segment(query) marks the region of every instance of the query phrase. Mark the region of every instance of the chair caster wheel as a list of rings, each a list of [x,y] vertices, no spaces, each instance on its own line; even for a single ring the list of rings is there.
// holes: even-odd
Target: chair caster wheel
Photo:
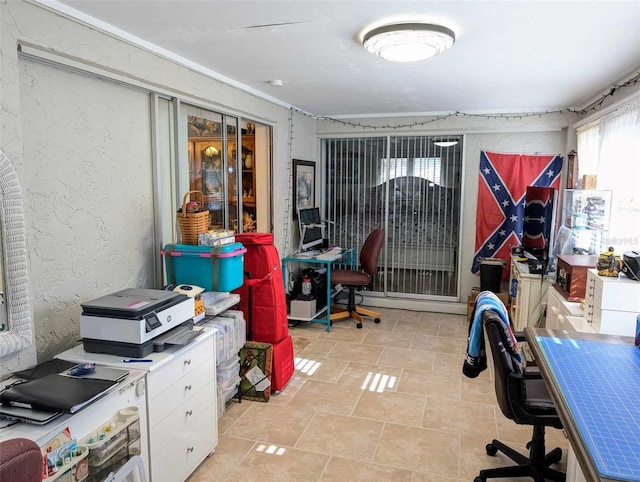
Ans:
[[[474,482],[486,482],[486,479],[483,478],[479,476],[478,476],[474,478]]]
[[[487,444],[485,448],[486,448],[486,451],[487,455],[491,456],[495,456],[497,454],[498,450],[495,446],[491,444]]]
[[[357,325],[356,325],[358,329],[362,329],[363,326],[362,323],[357,323]]]
[[[374,323],[379,324],[381,321],[381,319],[379,318],[375,318],[374,321]]]
[[[333,326],[333,321],[330,321],[330,326]]]

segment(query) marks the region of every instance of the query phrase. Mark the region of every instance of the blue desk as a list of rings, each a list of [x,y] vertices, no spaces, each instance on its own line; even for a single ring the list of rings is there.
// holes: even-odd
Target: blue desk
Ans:
[[[326,324],[326,331],[330,332],[331,322],[330,317],[331,311],[330,309],[332,296],[331,289],[331,271],[335,265],[345,265],[351,268],[355,268],[355,248],[344,249],[338,256],[333,259],[319,259],[314,256],[309,256],[304,253],[294,253],[282,259],[282,268],[283,278],[285,285],[285,291],[287,291],[287,265],[292,262],[318,265],[325,266],[327,270],[327,306],[318,308],[315,314],[309,318],[288,317],[292,320],[318,322]],[[319,316],[323,314],[324,312],[324,316]]]
[[[525,335],[556,407],[582,470],[589,480],[607,480],[640,481],[640,348],[633,346],[633,338],[559,331],[525,328]]]

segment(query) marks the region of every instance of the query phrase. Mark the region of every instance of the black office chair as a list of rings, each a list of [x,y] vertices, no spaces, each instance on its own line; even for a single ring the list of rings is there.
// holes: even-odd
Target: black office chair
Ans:
[[[378,270],[378,257],[384,241],[384,230],[380,229],[375,229],[369,234],[362,247],[360,253],[360,270],[344,269],[331,270],[331,283],[334,285],[340,284],[344,287],[349,289],[349,295],[346,309],[334,307],[331,308],[330,321],[351,317],[357,321],[357,328],[362,328],[363,319],[361,315],[372,316],[375,323],[380,323],[380,313],[372,311],[356,305],[355,300],[355,291],[366,287],[370,287],[372,283],[372,277],[376,275]]]
[[[491,309],[482,313],[485,336],[490,346],[495,370],[495,388],[498,403],[503,414],[518,424],[534,425],[532,439],[527,445],[529,456],[521,454],[498,440],[494,440],[486,446],[487,455],[494,456],[499,450],[519,465],[482,470],[473,482],[485,482],[488,478],[507,477],[531,477],[538,482],[546,480],[566,481],[566,474],[548,467],[562,458],[562,450],[558,447],[545,455],[545,427],[563,428],[538,370],[534,367],[524,367],[516,357],[508,341],[509,334],[499,315]]]

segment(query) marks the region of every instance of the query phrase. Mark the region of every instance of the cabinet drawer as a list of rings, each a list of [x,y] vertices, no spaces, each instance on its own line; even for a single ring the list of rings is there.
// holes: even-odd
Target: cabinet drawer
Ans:
[[[172,444],[176,435],[186,429],[195,420],[206,411],[211,409],[211,405],[216,399],[216,385],[211,381],[191,398],[176,408],[171,412],[159,423],[151,428],[151,438],[153,442],[151,449],[152,454],[155,454],[161,450],[168,444]],[[209,413],[213,417],[217,417],[217,413]]]
[[[208,337],[204,342],[199,343],[195,343],[187,349],[182,350],[175,355],[171,362],[151,372],[149,379],[149,398],[154,398],[168,387],[208,359],[212,357],[214,352],[212,337]]]
[[[171,385],[151,400],[149,413],[150,427],[162,422],[167,415],[178,406],[188,400],[201,390],[208,382],[213,381],[215,384],[215,366],[213,358],[211,357]]]
[[[595,310],[594,316],[593,327],[598,333],[625,336],[635,336],[636,321],[637,315],[636,313],[608,310]]]
[[[640,283],[635,281],[622,279],[617,279],[612,282],[603,282],[601,289],[596,285],[596,300],[600,294],[602,309],[611,309],[619,311],[634,311],[640,313]]]
[[[206,410],[183,430],[173,434],[171,441],[152,457],[152,481],[157,482],[176,482],[185,480],[207,455],[214,450],[217,443],[217,425],[215,404],[211,404]]]
[[[576,331],[576,328],[571,324],[566,315],[559,313],[557,316],[558,327],[556,328],[559,330],[563,330],[568,332],[572,332]]]

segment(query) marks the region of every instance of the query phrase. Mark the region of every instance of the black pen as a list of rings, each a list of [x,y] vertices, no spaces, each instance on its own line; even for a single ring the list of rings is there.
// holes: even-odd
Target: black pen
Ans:
[[[153,360],[149,359],[123,359],[122,362],[125,363],[129,363],[146,362],[153,362]]]

